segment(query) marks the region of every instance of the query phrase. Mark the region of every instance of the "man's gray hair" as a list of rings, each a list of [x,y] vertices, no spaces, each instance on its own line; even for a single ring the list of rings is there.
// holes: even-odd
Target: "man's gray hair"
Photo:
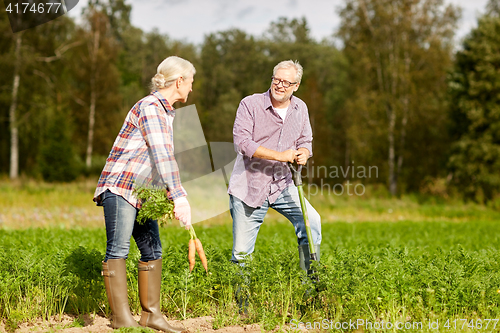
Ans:
[[[273,70],[273,76],[275,76],[277,71],[280,69],[285,69],[294,68],[296,71],[296,82],[300,83],[303,73],[303,68],[299,63],[298,61],[286,60],[287,61],[282,61],[275,66]]]

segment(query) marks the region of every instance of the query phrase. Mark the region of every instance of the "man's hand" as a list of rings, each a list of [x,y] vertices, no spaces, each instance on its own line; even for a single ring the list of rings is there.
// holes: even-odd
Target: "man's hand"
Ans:
[[[299,153],[298,151],[291,149],[285,151],[280,153],[280,157],[278,160],[281,162],[288,162],[293,163],[296,159]]]
[[[174,200],[174,214],[175,218],[182,222],[184,225],[186,230],[189,230],[191,225],[191,209],[188,201],[185,196],[180,198]]]
[[[296,159],[298,164],[303,165],[305,165],[310,155],[309,150],[306,148],[299,148],[297,151]]]

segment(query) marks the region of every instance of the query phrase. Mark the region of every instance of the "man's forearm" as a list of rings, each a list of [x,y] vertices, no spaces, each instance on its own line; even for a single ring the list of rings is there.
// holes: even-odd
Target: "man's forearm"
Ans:
[[[252,157],[253,157],[270,160],[274,160],[279,161],[280,159],[280,152],[266,148],[262,146],[259,146],[255,152]]]
[[[252,157],[270,160],[273,160],[283,162],[293,162],[295,159],[297,155],[297,151],[292,149],[289,149],[283,152],[280,152],[266,148],[262,146],[259,146],[255,152]]]

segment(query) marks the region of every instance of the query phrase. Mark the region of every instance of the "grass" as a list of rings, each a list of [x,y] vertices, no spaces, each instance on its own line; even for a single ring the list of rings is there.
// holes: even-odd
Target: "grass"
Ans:
[[[323,227],[322,262],[318,268],[320,282],[316,285],[320,291],[311,298],[303,297],[311,285],[299,269],[293,230],[288,224],[270,223],[261,228],[254,257],[243,274],[238,267],[229,263],[231,244],[231,227],[223,226],[198,227],[198,235],[203,240],[209,261],[210,274],[206,275],[199,262],[192,274],[188,274],[188,264],[186,260],[188,233],[180,228],[172,227],[162,229],[161,236],[165,254],[162,291],[162,309],[167,316],[181,319],[209,315],[215,317],[215,325],[259,323],[267,330],[289,323],[293,319],[303,322],[319,322],[325,319],[340,322],[352,319],[361,319],[374,322],[381,321],[424,322],[459,318],[476,319],[498,318],[500,314],[500,253],[497,249],[500,227],[497,222],[443,223],[404,222],[398,223],[328,223]],[[0,314],[12,327],[18,323],[65,312],[74,313],[109,313],[103,286],[99,272],[105,244],[105,235],[102,229],[69,230],[46,229],[6,230],[0,231],[0,296]],[[133,246],[127,263],[131,304],[133,312],[140,312],[137,290],[137,262],[139,255],[137,248]],[[251,282],[248,286],[249,300],[248,317],[239,316],[234,291],[238,284],[244,284],[245,273]]]
[[[259,323],[264,330],[297,326],[335,324],[358,320],[368,323],[400,323],[414,325],[407,332],[424,332],[477,331],[480,320],[500,318],[500,265],[498,212],[490,207],[436,199],[407,196],[399,199],[392,199],[373,190],[364,197],[310,197],[311,201],[323,217],[323,235],[321,265],[317,267],[320,282],[313,285],[298,267],[296,239],[291,225],[271,211],[259,234],[253,258],[243,270],[229,262],[232,240],[230,217],[224,214],[196,226],[197,234],[203,242],[209,263],[208,276],[198,262],[192,274],[188,274],[187,249],[189,234],[184,229],[172,226],[161,229],[164,258],[162,281],[162,311],[170,318],[182,319],[208,315],[214,317],[214,327]],[[102,209],[92,205],[93,181],[67,185],[24,183],[14,185],[0,181],[0,197],[3,226],[0,230],[0,316],[11,331],[22,322],[68,313],[79,315],[93,313],[110,314],[100,271],[105,249],[105,233],[102,220]],[[138,249],[133,243],[127,264],[130,301],[133,313],[140,312],[137,285]],[[28,216],[36,210],[44,209],[52,214],[52,218],[28,223],[12,214],[17,209]],[[249,295],[248,316],[239,315],[235,294],[237,287]],[[91,222],[81,217],[59,215],[63,210],[85,212],[84,216],[101,216],[99,222]],[[367,326],[362,326],[366,332],[381,331]],[[491,321],[487,330],[483,325],[479,331],[493,331]],[[461,319],[468,319],[463,329]],[[439,329],[432,327],[438,321]]]
[[[85,179],[69,184],[53,184],[24,179],[14,183],[5,178],[0,180],[0,229],[22,229],[37,227],[80,228],[91,228],[102,227],[104,223],[102,208],[96,207],[92,200],[97,179]],[[488,206],[437,197],[406,195],[399,198],[392,198],[379,186],[367,186],[364,196],[308,194],[306,185],[306,195],[322,216],[323,223],[338,222],[396,222],[403,221],[426,222],[465,222],[474,220],[489,221],[500,220],[500,210]],[[230,223],[231,219],[228,211],[223,212],[221,205],[228,207],[227,199],[215,199],[225,196],[224,192],[218,191],[216,195],[209,193],[209,199],[206,198],[206,185],[199,188],[190,184],[190,193],[196,192],[192,201],[193,210],[203,213],[193,217],[199,220],[202,216],[215,216],[202,222],[206,225],[220,225]],[[267,219],[271,221],[286,222],[285,218],[271,210]],[[206,181],[215,182],[210,179]]]
[[[92,179],[82,180],[76,183],[66,184],[54,184],[39,182],[27,179],[23,179],[13,183],[5,179],[0,179],[0,229],[21,229],[37,227],[81,228],[92,227],[99,227],[103,225],[103,217],[102,210],[95,206],[92,199],[97,180]]]

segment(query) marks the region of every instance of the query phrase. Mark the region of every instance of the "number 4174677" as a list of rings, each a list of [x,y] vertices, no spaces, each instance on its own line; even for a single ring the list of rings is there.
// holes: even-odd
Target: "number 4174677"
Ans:
[[[479,319],[475,320],[473,319],[469,320],[465,319],[460,319],[450,320],[448,319],[443,326],[444,327],[450,329],[466,329],[464,328],[475,329],[495,329],[500,319],[482,319],[484,320]]]
[[[6,9],[7,12],[12,13],[12,12],[17,13],[22,13],[24,14],[28,12],[41,14],[48,13],[57,13],[62,3],[51,2],[46,3],[24,3],[12,5],[12,3],[9,3]]]

